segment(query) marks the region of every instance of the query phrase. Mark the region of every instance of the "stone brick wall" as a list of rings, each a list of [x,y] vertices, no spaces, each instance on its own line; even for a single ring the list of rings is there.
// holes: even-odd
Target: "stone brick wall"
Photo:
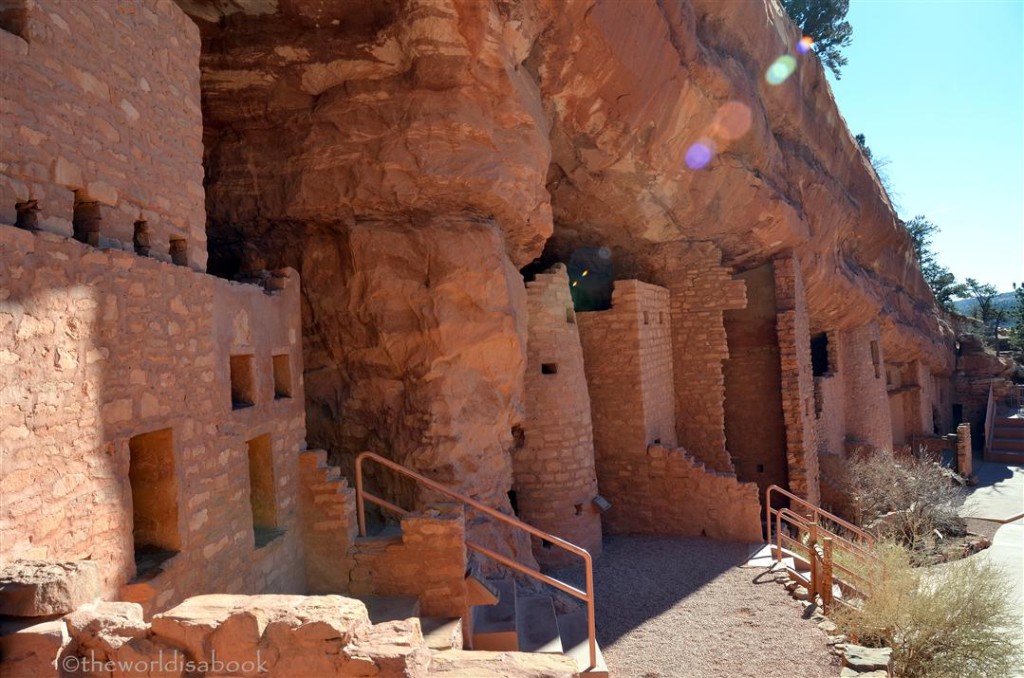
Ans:
[[[674,243],[660,249],[650,262],[652,270],[656,271],[656,281],[670,290],[673,368],[675,387],[677,441],[714,470],[732,472],[733,466],[726,448],[724,403],[725,385],[722,363],[728,356],[728,347],[723,315],[726,310],[743,308],[746,303],[744,282],[733,279],[730,269],[721,265],[722,257],[719,249],[711,243]]]
[[[302,535],[307,589],[309,593],[339,593],[347,590],[352,562],[349,550],[358,533],[355,493],[348,485],[347,479],[341,476],[339,468],[327,465],[327,452],[322,450],[311,450],[299,455],[300,493],[299,497],[302,520]]]
[[[421,613],[425,616],[462,617],[467,610],[465,520],[462,505],[437,504],[420,512],[407,514],[401,518],[401,536],[359,538],[348,552],[353,564],[347,591],[355,595],[414,596],[419,599]]]
[[[712,471],[681,448],[671,449],[653,444],[647,451],[650,480],[652,524],[645,531],[650,533],[709,537],[715,539],[753,543],[762,541],[760,492],[757,484],[740,482],[734,475]]]
[[[777,310],[777,332],[780,351],[782,403],[786,432],[787,466],[789,490],[813,503],[817,503],[820,498],[817,434],[815,423],[815,399],[810,349],[810,336],[809,321],[799,263],[794,255],[776,257],[773,263]]]
[[[771,483],[787,487],[788,472],[787,468],[786,431],[782,410],[780,350],[776,327],[776,311],[773,270],[768,264],[736,276],[745,282],[747,293],[746,309],[725,311],[724,317],[730,357],[724,362],[725,386],[725,426],[728,449],[739,480],[756,482],[762,493]]]
[[[879,449],[892,449],[893,439],[893,427],[887,392],[885,367],[878,325],[874,322],[854,329],[839,332],[839,371],[844,375],[845,431],[847,443],[869,445]]]
[[[593,414],[596,467],[602,494],[612,502],[612,509],[603,515],[606,531],[617,534],[671,534],[740,540],[760,538],[758,488],[753,483],[739,483],[733,474],[712,471],[684,449],[674,447],[674,407],[664,406],[674,402],[672,327],[668,290],[638,281],[616,281],[610,310],[577,314]]]
[[[0,222],[14,223],[16,202],[37,199],[41,229],[71,236],[74,200],[97,201],[102,219],[100,230],[103,244],[132,249],[135,221],[144,220],[149,228],[152,255],[170,261],[170,239],[186,240],[187,264],[195,270],[206,270],[206,248],[199,73],[200,36],[197,27],[174,3],[167,0],[91,0],[87,2],[36,0],[28,3],[21,36],[0,29],[0,87],[4,92],[0,145],[4,148],[4,168],[0,176]]]
[[[647,447],[661,436],[674,435],[671,347],[666,340],[671,327],[666,301],[667,290],[637,281],[616,281],[610,310],[577,314],[592,412],[595,464],[601,492],[614,506],[603,518],[606,530],[612,533],[635,533],[647,531],[651,523],[649,477],[647,473]],[[648,314],[661,312],[665,326],[646,326],[644,333],[654,343],[645,346],[641,338],[644,308]],[[647,405],[659,401],[672,403],[672,409],[655,407],[648,415]],[[656,365],[667,368],[660,374],[653,374]]]
[[[298,451],[305,447],[298,278],[276,279],[283,289],[269,296],[261,287],[228,282],[120,250],[103,251],[62,236],[0,226],[0,347],[3,406],[4,473],[0,483],[0,560],[22,558],[57,560],[93,559],[99,563],[103,595],[140,601],[148,612],[163,609],[189,595],[205,592],[303,591],[304,583],[298,508]],[[130,480],[131,438],[156,431],[166,443],[160,476],[172,479],[162,528],[174,537],[176,554],[138,581],[133,553],[133,490]],[[262,469],[268,486],[276,489],[271,508],[281,534],[257,549],[250,492],[250,441],[269,434],[270,466]],[[250,405],[236,409],[232,401],[232,355],[250,356]],[[275,395],[274,356],[282,356],[290,371],[289,398]]]
[[[591,503],[597,493],[591,412],[578,329],[565,266],[559,263],[548,272],[539,274],[527,284],[528,334],[525,384],[526,414],[523,424],[524,442],[512,453],[513,481],[519,517],[527,523],[585,548],[595,557],[601,553],[601,524],[599,510]],[[549,566],[578,563],[578,557],[534,538],[533,551],[538,563]]]

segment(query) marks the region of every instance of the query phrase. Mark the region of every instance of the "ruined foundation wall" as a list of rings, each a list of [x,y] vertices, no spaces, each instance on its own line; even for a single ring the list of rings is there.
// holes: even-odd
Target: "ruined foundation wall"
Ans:
[[[4,122],[0,130],[6,165],[0,179],[0,222],[15,223],[15,202],[38,199],[40,228],[71,236],[74,199],[97,201],[102,218],[99,234],[105,244],[132,250],[134,223],[143,218],[149,229],[152,255],[169,260],[170,239],[184,239],[190,268],[206,270],[206,247],[199,75],[200,36],[197,27],[173,2],[97,0],[84,2],[28,1],[19,34],[0,29],[0,87],[4,92]]]
[[[820,498],[817,432],[814,420],[814,389],[811,359],[809,321],[799,263],[795,256],[780,256],[773,261],[777,310],[777,329],[781,360],[782,407],[786,430],[787,465],[789,490],[813,503],[817,503]]]
[[[526,415],[523,422],[524,443],[512,452],[513,481],[519,517],[527,523],[585,548],[595,557],[601,553],[601,522],[599,512],[592,502],[597,493],[591,411],[579,334],[565,266],[559,264],[527,283],[528,337],[525,385]],[[574,564],[579,559],[570,553],[545,545],[535,538],[532,551],[541,565]]]
[[[725,385],[725,426],[728,449],[739,480],[756,482],[762,492],[771,484],[787,487],[786,432],[782,408],[780,355],[776,323],[776,309],[773,270],[769,264],[737,275],[746,284],[747,304],[746,309],[726,311],[724,316],[730,356],[724,363]]]
[[[269,297],[260,287],[229,282],[119,250],[102,251],[62,236],[0,226],[0,286],[6,291],[0,309],[4,442],[0,557],[58,560],[93,559],[100,563],[103,595],[140,601],[148,611],[163,609],[189,595],[210,591],[243,592],[302,591],[304,583],[298,525],[297,452],[305,446],[298,279],[280,280],[284,289]],[[135,574],[132,505],[147,503],[168,548],[178,552],[143,580],[124,586]],[[249,442],[269,435],[259,489],[282,534],[261,549],[255,547]],[[147,462],[156,468],[163,494],[140,481],[133,501],[130,458],[152,440],[156,455]],[[233,409],[231,358],[248,355],[248,396],[253,405]],[[155,438],[131,438],[159,431]],[[285,388],[291,397],[276,397]]]

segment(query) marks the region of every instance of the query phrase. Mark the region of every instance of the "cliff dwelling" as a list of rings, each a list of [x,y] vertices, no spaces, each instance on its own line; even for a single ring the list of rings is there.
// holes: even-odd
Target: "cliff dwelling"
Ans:
[[[604,540],[621,535],[688,537],[753,544],[764,541],[765,492],[772,484],[816,506],[842,503],[827,468],[866,448],[888,449],[953,432],[955,344],[916,265],[912,244],[837,109],[819,63],[809,56],[777,87],[762,78],[763,68],[801,38],[776,3],[450,0],[1,0],[4,163],[0,169],[0,324],[3,403],[0,560],[3,675],[59,675],[62,658],[146,659],[171,650],[196,661],[235,659],[261,647],[274,675],[357,676],[500,675],[493,662],[515,663],[524,676],[609,675],[591,662],[587,600],[532,575],[601,558]],[[520,614],[550,615],[554,638],[507,617],[519,586]],[[408,613],[382,623],[375,603],[411,599]]]

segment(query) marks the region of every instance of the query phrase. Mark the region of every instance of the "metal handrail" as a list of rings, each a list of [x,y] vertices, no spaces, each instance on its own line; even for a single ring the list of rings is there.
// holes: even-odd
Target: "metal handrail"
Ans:
[[[595,600],[593,588],[593,567],[591,554],[585,549],[509,516],[408,469],[401,465],[371,452],[363,452],[357,456],[355,467],[356,498],[359,535],[365,537],[366,533],[364,499],[401,515],[408,514],[407,510],[363,490],[362,461],[369,459],[414,480],[423,485],[457,500],[505,524],[525,531],[583,559],[585,566],[586,592],[553,578],[483,546],[467,540],[466,546],[519,572],[556,588],[585,602],[587,606],[590,670],[597,667]]]
[[[824,600],[831,604],[831,583],[834,577],[834,570],[839,570],[866,584],[870,592],[874,587],[873,581],[867,576],[835,562],[832,553],[836,547],[841,548],[855,544],[844,538],[831,533],[786,507],[773,511],[775,518],[775,532],[776,560],[781,561],[783,557],[783,543],[791,544],[799,548],[801,557],[806,553],[806,559],[811,569],[809,579],[794,569],[793,574],[815,594],[821,593]],[[829,587],[828,591],[816,591],[821,583],[817,574],[823,571],[818,569],[825,563],[824,551],[819,553],[818,532],[825,532],[822,542],[829,541],[828,573],[823,584]],[[781,528],[783,519],[792,524],[799,530],[809,534],[809,543],[784,535]],[[847,551],[867,565],[878,564],[877,558],[873,556],[863,558],[858,554]]]
[[[996,414],[996,405],[994,395],[994,384],[990,383],[986,411],[986,416],[984,426],[984,453],[986,460],[988,454],[991,450]]]
[[[869,547],[873,547],[875,542],[874,537],[862,529],[850,523],[806,500],[774,484],[766,489],[765,511],[767,528],[771,530],[771,517],[776,511],[771,504],[772,493],[776,492],[790,499],[791,502],[795,502],[807,509],[813,518],[813,523],[820,526],[819,517],[823,517],[849,531],[858,537]],[[835,533],[829,532],[832,536],[842,539],[856,545],[853,541]],[[769,531],[768,537],[770,542],[772,537]]]

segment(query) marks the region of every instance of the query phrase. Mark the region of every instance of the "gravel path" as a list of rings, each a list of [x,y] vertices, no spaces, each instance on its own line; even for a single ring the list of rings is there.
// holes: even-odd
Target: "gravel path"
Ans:
[[[839,669],[828,652],[825,634],[812,622],[803,618],[802,605],[789,597],[782,586],[761,575],[765,570],[736,567],[746,560],[747,546],[704,539],[653,537],[607,537],[603,554],[595,564],[598,638],[611,673],[616,678],[820,678],[839,675]],[[556,576],[583,586],[582,568],[561,569]]]

